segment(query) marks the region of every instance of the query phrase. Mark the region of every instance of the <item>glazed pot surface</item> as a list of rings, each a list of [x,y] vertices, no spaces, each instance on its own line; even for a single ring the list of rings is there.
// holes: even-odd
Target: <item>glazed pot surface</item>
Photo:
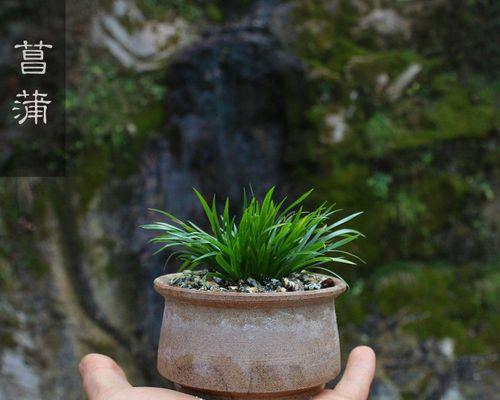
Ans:
[[[176,384],[181,390],[204,398],[223,399],[242,397],[249,399],[308,399],[321,390],[325,383],[337,376],[340,370],[340,352],[334,304],[334,298],[346,290],[346,284],[336,278],[334,287],[312,291],[277,293],[202,292],[168,285],[168,281],[179,274],[171,274],[155,279],[155,289],[166,299],[158,355],[158,369],[161,374]]]

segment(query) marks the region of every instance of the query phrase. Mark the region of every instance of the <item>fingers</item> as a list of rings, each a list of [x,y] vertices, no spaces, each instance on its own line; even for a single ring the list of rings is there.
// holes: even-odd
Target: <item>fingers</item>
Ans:
[[[370,347],[364,346],[357,347],[350,353],[345,371],[342,378],[333,391],[324,391],[314,400],[367,400],[370,387],[375,371],[376,360],[374,351]]]
[[[83,387],[87,395],[89,400],[105,400],[120,391],[131,387],[122,369],[110,358],[106,356],[98,354],[88,354],[80,362],[79,367],[83,382]]]
[[[333,391],[324,391],[319,395],[314,400],[364,400],[368,398],[370,386],[375,372],[375,355],[371,347],[361,346],[354,349],[350,354],[343,377]],[[109,357],[98,354],[89,354],[83,358],[79,366],[83,381],[83,387],[89,400],[105,400],[118,393],[127,389],[133,391],[122,369]],[[148,398],[154,394],[159,399],[168,395],[170,399],[187,397],[172,397],[173,392],[161,389],[145,388],[135,388],[137,399]]]
[[[376,363],[375,354],[372,349],[366,346],[361,346],[354,349],[350,354],[345,371],[342,378],[333,391],[333,400],[337,397],[341,399],[364,400],[368,398],[370,386],[375,372],[375,367]]]

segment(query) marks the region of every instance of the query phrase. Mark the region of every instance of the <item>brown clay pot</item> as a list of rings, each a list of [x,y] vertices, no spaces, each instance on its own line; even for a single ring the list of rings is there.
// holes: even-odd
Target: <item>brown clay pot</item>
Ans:
[[[312,291],[273,293],[206,292],[180,288],[168,285],[168,281],[179,274],[170,274],[157,278],[154,283],[155,289],[166,299],[158,353],[158,371],[165,377],[174,383],[179,390],[207,399],[292,399],[296,400],[309,399],[323,388],[326,383],[337,376],[340,370],[340,351],[334,303],[334,298],[346,290],[345,282],[335,279],[335,287]]]

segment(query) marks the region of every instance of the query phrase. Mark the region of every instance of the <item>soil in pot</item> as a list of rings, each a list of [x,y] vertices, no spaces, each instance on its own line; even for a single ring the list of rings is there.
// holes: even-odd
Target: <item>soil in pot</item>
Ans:
[[[191,289],[207,291],[226,291],[247,293],[286,292],[304,291],[324,289],[335,285],[335,281],[332,277],[303,271],[299,273],[294,273],[288,277],[277,279],[265,278],[261,280],[250,278],[233,282],[229,282],[221,278],[211,275],[208,270],[194,271],[186,270],[179,274],[168,282],[170,285],[187,289]]]

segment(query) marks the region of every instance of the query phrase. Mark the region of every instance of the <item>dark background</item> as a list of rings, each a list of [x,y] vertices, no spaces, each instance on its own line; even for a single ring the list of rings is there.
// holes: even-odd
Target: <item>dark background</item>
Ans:
[[[231,196],[237,205],[243,187],[251,184],[259,194],[275,184],[280,195],[296,196],[313,186],[309,208],[328,200],[347,212],[365,211],[354,226],[368,237],[350,248],[367,261],[354,269],[339,265],[336,270],[352,287],[338,302],[337,309],[344,355],[357,344],[368,344],[378,352],[378,366],[371,399],[493,399],[500,389],[498,347],[499,317],[499,139],[498,135],[499,3],[492,0],[384,1],[228,1],[91,0],[67,2],[66,23],[66,178],[3,178],[0,183],[0,399],[82,399],[76,364],[85,352],[102,352],[118,359],[136,385],[167,385],[155,372],[155,356],[162,302],[152,289],[152,280],[163,272],[164,256],[153,256],[145,234],[136,227],[152,218],[146,208],[163,208],[180,217],[200,221],[202,216],[191,189],[194,185],[207,195]],[[31,21],[14,0],[0,4],[2,47]],[[9,74],[2,72],[0,85],[4,85]]]
[[[1,35],[0,48],[0,133],[0,177],[60,177],[65,175],[66,156],[64,95],[65,87],[65,0],[42,1],[38,0],[5,0],[0,7],[0,31]],[[41,41],[54,47],[50,49],[43,47],[46,74],[23,74],[21,66],[23,59],[23,48],[14,48],[15,45],[22,44],[25,40],[30,44],[37,44]],[[24,117],[24,107],[20,105],[21,111],[11,111],[15,100],[33,100],[33,94],[35,90],[48,96],[44,99],[52,102],[47,105],[47,125],[40,120],[36,126],[31,118],[21,124],[17,122]],[[22,93],[24,89],[31,97],[18,99],[16,95]],[[23,113],[18,120],[13,118],[19,112]]]

